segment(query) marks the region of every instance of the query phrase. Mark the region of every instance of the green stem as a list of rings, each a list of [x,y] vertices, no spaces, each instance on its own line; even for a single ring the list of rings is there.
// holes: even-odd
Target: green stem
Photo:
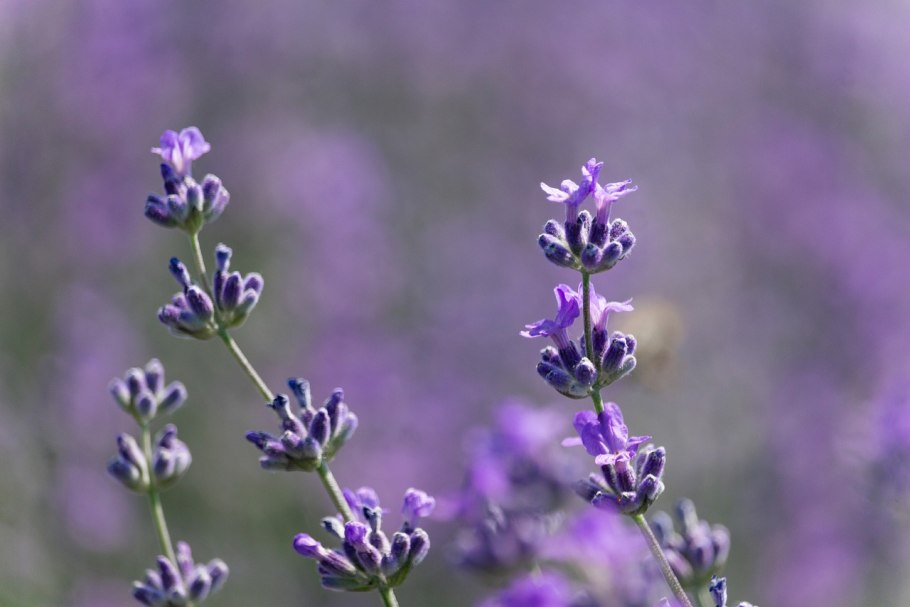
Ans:
[[[346,522],[355,521],[354,515],[346,501],[340,488],[332,473],[325,462],[322,462],[317,470],[320,478],[327,493],[338,511],[342,516]]]
[[[383,586],[379,588],[380,594],[386,607],[398,607],[399,605],[396,597],[392,588]]]
[[[662,573],[668,585],[676,598],[682,607],[693,607],[691,602],[674,573],[649,525],[642,514],[636,514],[631,517],[641,531],[652,554],[659,564]]]
[[[191,246],[197,271],[200,275],[201,281],[203,288],[208,295],[212,297],[211,287],[208,279],[204,259],[199,240],[198,233],[194,233],[190,235]]]
[[[236,361],[267,403],[273,402],[274,396],[264,381],[246,357],[234,339],[229,334],[226,329],[221,328],[218,332],[219,335],[229,351]]]
[[[159,491],[155,485],[150,468],[152,464],[151,434],[147,425],[143,424],[141,428],[142,432],[142,445],[148,468],[148,472],[150,479],[150,484],[147,492],[152,518],[159,544],[164,555],[177,567],[177,561],[167,526]]]
[[[583,320],[586,355],[593,363],[593,348],[592,325],[590,306],[590,274],[583,271],[582,276]],[[604,408],[599,388],[595,388],[591,393],[591,397],[594,404],[595,411],[599,414],[603,412]]]

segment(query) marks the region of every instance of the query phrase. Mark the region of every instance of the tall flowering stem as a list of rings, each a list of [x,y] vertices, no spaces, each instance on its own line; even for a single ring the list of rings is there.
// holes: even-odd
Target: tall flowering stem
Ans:
[[[195,284],[189,270],[179,259],[173,258],[168,269],[183,289],[159,310],[159,318],[174,335],[204,340],[218,336],[267,405],[279,416],[282,434],[276,435],[261,431],[250,431],[245,437],[264,454],[259,460],[263,469],[316,472],[338,515],[323,520],[323,527],[343,543],[340,550],[328,550],[307,534],[298,534],[293,547],[300,555],[317,560],[323,586],[331,590],[352,591],[377,590],[387,607],[399,605],[392,588],[403,583],[411,569],[423,561],[431,547],[427,533],[415,525],[419,517],[428,516],[436,501],[417,489],[408,490],[402,511],[406,520],[390,541],[381,528],[382,512],[375,492],[364,487],[357,492],[342,490],[327,464],[357,429],[358,419],[344,402],[342,389],[336,389],[320,408],[313,405],[308,381],[292,378],[288,383],[298,406],[295,411],[287,394],[274,394],[228,331],[242,324],[258,302],[264,283],[262,276],[255,272],[244,275],[230,269],[233,250],[221,243],[215,249],[216,270],[208,274],[198,235],[205,225],[219,218],[230,198],[218,177],[209,174],[198,184],[191,175],[191,162],[211,149],[198,129],[191,127],[178,133],[169,130],[161,137],[161,146],[152,150],[164,159],[161,168],[166,196],[149,195],[144,214],[162,227],[179,228],[188,234],[194,267],[202,285]],[[148,492],[159,538],[171,562],[174,556],[156,492]],[[143,436],[146,453],[150,454],[150,439],[146,432]],[[180,545],[175,556],[182,558]]]
[[[583,445],[601,470],[603,476],[593,475],[575,487],[578,493],[597,508],[629,515],[640,529],[670,588],[682,607],[693,606],[643,515],[663,491],[662,477],[666,460],[665,449],[643,444],[651,437],[630,435],[618,404],[602,402],[601,390],[631,372],[635,365],[635,337],[618,332],[609,333],[606,326],[610,313],[631,310],[630,302],[610,302],[595,294],[590,275],[611,269],[631,251],[637,241],[624,220],[609,218],[613,203],[637,189],[629,180],[602,185],[597,180],[604,165],[592,157],[581,169],[582,181],[564,180],[558,188],[540,184],[549,201],[565,205],[564,222],[552,219],[546,223],[538,243],[547,259],[556,265],[579,271],[582,281],[577,293],[564,283],[556,288],[558,310],[555,319],[545,319],[526,326],[523,337],[551,337],[556,345],[543,348],[537,369],[542,378],[557,391],[570,398],[591,398],[594,410],[577,412],[574,424],[579,437],[565,440],[563,445]],[[569,337],[568,331],[580,308],[584,330],[583,341],[580,345]],[[594,198],[595,214],[579,208],[590,197]]]
[[[152,519],[160,547],[164,555],[173,563],[177,562],[170,534],[167,525],[160,493],[157,487],[152,484],[147,492]],[[153,461],[152,443],[151,432],[147,423],[142,423],[141,428],[141,438],[143,451],[148,462]]]
[[[588,272],[582,271],[583,320],[584,324],[585,341],[586,351],[590,353],[594,351],[593,345],[590,297],[591,293],[590,276]],[[592,390],[591,395],[595,410],[598,414],[603,413],[604,407],[599,387]]]

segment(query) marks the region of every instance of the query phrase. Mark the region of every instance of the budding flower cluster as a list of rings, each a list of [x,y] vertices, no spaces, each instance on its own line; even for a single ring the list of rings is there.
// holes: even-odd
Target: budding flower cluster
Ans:
[[[164,368],[158,359],[153,359],[143,368],[132,368],[127,371],[124,378],[116,378],[110,383],[109,390],[118,405],[140,423],[148,423],[160,415],[167,415],[178,409],[185,401],[187,394],[184,385],[178,381],[165,385]]]
[[[217,334],[219,330],[241,326],[258,302],[264,285],[263,276],[254,272],[244,276],[237,272],[229,272],[232,250],[224,244],[218,244],[215,256],[217,269],[213,277],[212,290],[214,301],[204,289],[194,283],[185,264],[175,257],[170,260],[169,271],[184,291],[174,295],[170,303],[158,309],[158,319],[176,335],[206,340]]]
[[[133,582],[133,595],[136,600],[149,607],[183,607],[201,602],[211,595],[220,590],[228,576],[229,572],[227,565],[221,559],[214,559],[206,565],[194,563],[189,545],[184,542],[177,542],[176,564],[163,556],[159,556],[157,560],[158,570],[147,569],[144,580]]]
[[[356,492],[345,490],[344,496],[358,520],[344,522],[338,517],[328,517],[322,520],[323,528],[342,543],[339,549],[329,550],[309,535],[301,533],[294,538],[293,547],[300,555],[317,560],[322,586],[330,590],[363,591],[375,588],[393,588],[403,583],[410,571],[424,560],[430,549],[429,537],[424,530],[416,526],[419,519],[428,516],[435,506],[435,499],[424,492],[413,488],[406,492],[402,508],[404,520],[400,528],[389,538],[381,529],[383,511],[375,491],[369,488],[362,488]]]
[[[153,153],[159,154],[165,162],[161,166],[161,173],[164,184],[165,197],[150,193],[146,201],[145,215],[156,224],[171,228],[179,228],[191,234],[197,234],[204,225],[217,219],[222,214],[231,197],[217,176],[207,174],[200,185],[191,176],[191,163],[211,149],[197,127],[189,127],[180,132],[166,131],[161,138],[160,147],[151,149]]]
[[[639,450],[640,446],[648,440],[650,436],[630,437],[620,409],[616,403],[606,403],[603,413],[597,414],[591,411],[581,411],[576,415],[574,425],[580,437],[567,439],[562,443],[567,446],[582,445],[590,455],[595,456],[595,463],[601,467],[603,478],[593,475],[576,485],[576,491],[584,499],[601,509],[618,511],[630,515],[642,514],[652,505],[664,490],[662,479],[666,461],[665,448],[648,445]]]
[[[582,179],[580,185],[565,179],[557,189],[542,183],[541,187],[548,196],[548,200],[564,204],[566,208],[566,217],[563,223],[551,219],[544,225],[544,232],[538,237],[538,243],[548,260],[557,265],[593,274],[610,269],[628,254],[635,245],[635,238],[623,220],[610,221],[610,213],[613,203],[628,194],[637,190],[637,186],[632,186],[630,180],[602,185],[596,182],[603,165],[592,158],[582,168]],[[596,210],[594,216],[586,210],[579,211],[579,207],[589,196],[593,196]]]
[[[694,503],[688,499],[682,499],[677,503],[675,511],[676,519],[679,525],[679,533],[674,528],[673,518],[663,512],[657,512],[652,519],[651,526],[674,572],[682,585],[690,589],[698,588],[708,583],[715,574],[719,572],[726,562],[730,548],[730,538],[729,531],[721,525],[712,525],[698,518]]]
[[[177,439],[177,429],[175,425],[169,424],[155,435],[150,465],[145,455],[134,438],[126,433],[122,433],[117,437],[118,453],[108,464],[108,472],[125,486],[133,491],[146,493],[152,485],[158,489],[168,489],[188,470],[192,460],[190,452],[186,444]]]
[[[357,417],[343,401],[343,392],[340,388],[335,390],[318,410],[312,406],[309,381],[291,378],[288,384],[299,406],[297,415],[292,411],[288,397],[280,393],[268,406],[279,416],[283,433],[279,436],[260,431],[247,432],[246,438],[264,453],[259,462],[263,468],[270,470],[296,470],[313,471],[323,463],[331,460],[337,452],[353,434],[358,424]]]

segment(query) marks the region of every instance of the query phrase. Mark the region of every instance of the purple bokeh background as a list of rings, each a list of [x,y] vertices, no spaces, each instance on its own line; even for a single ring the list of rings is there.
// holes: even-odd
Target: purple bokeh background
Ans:
[[[219,605],[277,604],[372,605],[377,597],[327,594],[318,589],[312,566],[289,549],[293,533],[313,529],[329,505],[313,477],[262,473],[242,433],[273,422],[219,344],[174,341],[153,318],[174,288],[165,266],[170,255],[190,256],[184,239],[142,218],[144,195],[159,188],[156,159],[148,152],[163,129],[199,125],[214,148],[195,168],[220,175],[233,197],[226,214],[202,234],[207,255],[220,240],[235,248],[234,267],[265,274],[264,300],[236,337],[273,387],[292,374],[308,377],[319,400],[341,385],[362,426],[333,468],[348,486],[372,485],[392,504],[412,484],[442,495],[456,490],[463,476],[465,436],[494,419],[493,406],[511,396],[564,409],[567,436],[576,405],[557,398],[534,373],[539,344],[517,337],[521,326],[551,313],[552,286],[576,279],[546,262],[534,244],[542,223],[562,210],[545,200],[537,185],[574,177],[592,154],[606,161],[603,182],[632,177],[641,189],[614,207],[639,238],[633,255],[594,283],[609,299],[635,298],[636,311],[615,322],[640,337],[639,369],[606,395],[621,403],[633,434],[652,434],[669,452],[664,509],[683,494],[695,499],[702,517],[729,526],[734,542],[728,569],[732,599],[780,607],[836,607],[905,604],[910,598],[905,572],[908,560],[910,305],[910,71],[910,4],[889,0],[869,6],[820,0],[716,3],[389,2],[301,3],[98,1],[54,5],[13,0],[0,4],[0,279],[8,286],[0,314],[0,605],[127,605],[128,582],[151,564],[156,547],[141,498],[125,494],[103,474],[117,431],[130,427],[106,394],[107,380],[156,355],[189,388],[190,402],[176,420],[195,457],[187,478],[165,497],[174,536],[191,541],[199,559],[219,555],[233,567],[230,591],[216,598]],[[402,604],[466,605],[481,599],[488,587],[452,569],[445,554],[452,527],[431,521],[432,556],[399,593]]]

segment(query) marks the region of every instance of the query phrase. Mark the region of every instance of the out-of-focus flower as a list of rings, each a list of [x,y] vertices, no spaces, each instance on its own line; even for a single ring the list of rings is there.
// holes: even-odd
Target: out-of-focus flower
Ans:
[[[274,410],[280,419],[283,432],[279,437],[259,430],[248,432],[246,438],[264,454],[259,460],[263,469],[291,471],[295,470],[312,471],[331,459],[353,434],[358,424],[358,418],[343,401],[344,393],[340,388],[335,390],[318,410],[312,406],[309,383],[305,379],[294,378],[287,380],[299,406],[297,415],[291,409],[287,395],[279,394],[268,406]]]
[[[211,150],[210,144],[206,142],[200,130],[194,126],[182,129],[179,133],[172,130],[167,130],[160,136],[160,147],[152,148],[152,152],[161,156],[165,163],[172,167],[176,174],[182,178],[190,175],[192,162]]]
[[[402,510],[408,514],[400,529],[388,538],[381,528],[383,512],[375,492],[367,487],[356,492],[344,491],[350,506],[354,502],[362,505],[353,511],[359,520],[343,522],[340,517],[323,518],[323,527],[341,542],[340,549],[330,550],[309,535],[302,533],[294,537],[293,547],[300,555],[317,560],[321,583],[326,589],[344,591],[363,591],[380,587],[394,587],[403,583],[411,569],[421,563],[426,557],[430,548],[429,537],[423,529],[415,526],[417,519],[432,512],[433,498],[418,490],[411,489],[406,493]],[[415,510],[410,507],[420,501],[420,507]]]
[[[123,379],[117,378],[111,381],[109,389],[116,402],[120,405],[122,409],[139,421],[147,423],[160,415],[167,415],[178,409],[185,402],[187,395],[185,386],[177,380],[165,386],[163,365],[156,359],[152,359],[143,369],[136,367],[128,370]]]
[[[571,584],[562,574],[552,571],[547,571],[539,574],[526,575],[517,579],[505,589],[481,603],[479,607],[597,607],[598,603],[588,596],[573,589]]]
[[[726,562],[730,548],[730,538],[729,531],[721,525],[711,525],[698,517],[694,504],[690,499],[683,499],[677,502],[675,512],[679,527],[679,533],[674,528],[673,519],[664,512],[656,512],[651,521],[652,528],[674,572],[682,585],[688,589],[697,589],[708,583],[712,577],[720,571]]]
[[[177,542],[176,565],[164,556],[159,556],[157,560],[158,570],[147,569],[144,580],[133,582],[133,595],[136,600],[149,607],[183,607],[189,603],[198,604],[222,588],[229,574],[228,566],[220,559],[215,559],[204,565],[195,563],[189,545],[184,542]]]

